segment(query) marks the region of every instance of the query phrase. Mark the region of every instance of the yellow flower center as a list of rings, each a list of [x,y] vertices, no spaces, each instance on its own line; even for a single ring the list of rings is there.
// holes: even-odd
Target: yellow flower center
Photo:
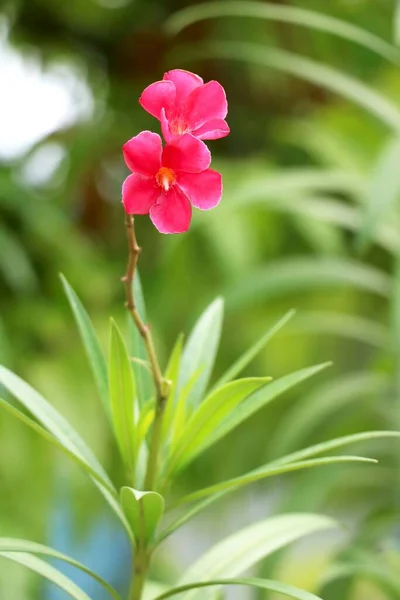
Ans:
[[[161,167],[156,176],[156,183],[166,191],[168,191],[171,185],[175,184],[176,180],[175,174],[173,170],[167,167]]]

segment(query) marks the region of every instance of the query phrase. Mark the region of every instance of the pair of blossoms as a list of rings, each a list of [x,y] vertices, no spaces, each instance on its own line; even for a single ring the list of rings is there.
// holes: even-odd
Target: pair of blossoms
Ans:
[[[223,88],[216,80],[205,83],[198,75],[179,69],[167,72],[161,81],[155,82],[145,89],[139,101],[143,108],[160,121],[162,133],[167,144],[163,147],[160,135],[144,130],[123,145],[123,153],[126,164],[132,172],[123,183],[122,199],[125,210],[128,214],[149,214],[154,225],[162,233],[181,233],[187,231],[190,225],[193,206],[202,210],[209,210],[218,204],[222,195],[222,175],[210,168],[211,154],[203,140],[213,140],[229,135],[229,128],[225,120],[227,113],[227,99]]]

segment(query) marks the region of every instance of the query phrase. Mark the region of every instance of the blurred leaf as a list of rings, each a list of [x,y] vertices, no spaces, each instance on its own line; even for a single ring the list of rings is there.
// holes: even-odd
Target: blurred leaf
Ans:
[[[208,384],[213,367],[221,333],[223,314],[223,299],[217,298],[202,314],[195,325],[190,335],[183,351],[179,374],[178,389],[178,395],[195,372],[199,369],[203,369],[199,378],[189,396],[188,401],[189,406],[194,407],[198,405],[201,401]]]
[[[20,552],[0,552],[0,556],[20,564],[37,573],[46,579],[57,585],[61,589],[68,593],[68,595],[76,600],[91,600],[89,596],[84,592],[70,579],[64,575],[58,570],[46,562],[28,553]]]
[[[333,565],[324,576],[323,583],[325,585],[334,581],[355,576],[368,579],[382,585],[389,593],[393,593],[395,598],[400,598],[400,583],[398,573],[393,573],[382,565],[378,564],[355,564],[339,563]]]
[[[396,105],[380,93],[349,75],[341,71],[296,54],[268,47],[262,45],[243,42],[214,42],[193,50],[189,48],[179,48],[179,54],[186,62],[195,59],[206,58],[236,60],[248,62],[275,69],[288,74],[305,80],[333,92],[346,99],[351,101],[360,106],[379,119],[391,129],[396,132],[400,132],[400,112]]]
[[[304,536],[337,527],[337,523],[328,517],[306,514],[289,514],[285,515],[274,516],[245,528],[235,533],[217,544],[209,550],[195,563],[187,570],[179,581],[179,585],[184,585],[196,581],[200,582],[220,577],[235,577],[246,571],[251,567],[267,556]],[[192,592],[185,594],[185,600],[192,600],[199,598],[203,600],[209,596],[203,591],[198,593]]]
[[[391,281],[388,275],[379,269],[348,259],[318,259],[314,257],[306,258],[295,257],[272,262],[265,268],[243,277],[239,285],[227,292],[227,306],[230,311],[237,310],[242,310],[259,302],[269,300],[293,293],[335,287],[352,286],[364,291],[375,293],[386,298],[390,295]]]
[[[398,167],[400,163],[400,137],[395,137],[390,139],[379,156],[372,170],[371,179],[366,198],[364,219],[358,235],[357,242],[358,248],[364,252],[369,246],[375,235],[376,229],[385,215],[390,215],[391,210],[400,196],[400,171]]]
[[[358,341],[387,351],[390,346],[390,338],[388,328],[371,320],[356,316],[344,313],[330,313],[322,311],[313,311],[311,312],[301,312],[293,323],[291,330],[285,332],[289,335],[295,333],[304,333],[323,336],[330,335],[346,338]]]
[[[164,501],[161,495],[152,491],[139,491],[129,487],[123,487],[121,490],[121,500],[124,511],[133,531],[136,540],[143,540],[147,542],[152,538],[159,522],[163,514],[164,508]]]
[[[220,378],[214,385],[212,389],[216,389],[227,382],[232,380],[244,370],[247,366],[259,353],[266,345],[273,336],[292,318],[296,311],[292,310],[284,315],[276,324],[267,330],[256,343],[235,362]]]
[[[42,555],[65,562],[73,566],[87,574],[96,581],[116,600],[120,600],[120,596],[105,580],[88,568],[72,558],[49,547],[26,540],[10,538],[0,538],[0,554],[7,553],[25,553]]]
[[[289,451],[303,441],[307,440],[321,426],[338,411],[348,406],[351,402],[363,400],[372,396],[377,396],[376,401],[389,389],[389,378],[385,375],[367,372],[350,373],[324,384],[311,392],[308,396],[296,403],[291,410],[287,410],[271,438],[270,447],[274,455],[280,456]]]
[[[135,438],[136,434],[135,427],[134,401],[135,397],[135,383],[133,378],[133,374],[126,346],[121,334],[114,320],[111,320],[110,337],[109,380],[109,390],[112,416],[115,434],[121,454],[130,473],[134,473],[136,460],[135,451]]]
[[[36,288],[38,283],[36,275],[28,255],[25,251],[20,241],[5,227],[0,226],[0,269],[3,273],[5,279],[13,290],[19,292],[32,292]]]
[[[188,399],[191,392],[203,369],[196,370],[181,391],[178,398],[174,412],[174,416],[171,425],[171,429],[170,433],[171,437],[170,450],[170,455],[172,455],[180,444],[180,440],[184,430],[188,415],[190,415],[188,404]]]
[[[174,505],[175,506],[194,501],[211,495],[218,494],[223,491],[232,490],[266,478],[304,469],[346,462],[356,462],[377,463],[375,459],[357,456],[335,456],[324,458],[286,464],[280,467],[271,467],[268,465],[256,469],[244,475],[193,492],[179,499]]]
[[[272,591],[297,600],[322,600],[319,597],[309,592],[299,589],[287,584],[271,580],[252,578],[248,578],[246,579],[223,579],[189,584],[177,587],[167,591],[155,597],[152,597],[153,600],[161,600],[181,593],[188,590],[212,586],[231,585],[242,585]]]
[[[138,395],[139,405],[142,406],[154,396],[154,389],[151,374],[139,364],[133,362],[133,369],[135,376],[136,391]],[[128,314],[128,350],[130,355],[143,361],[147,361],[148,357],[144,342],[139,332],[136,327],[130,314]],[[138,271],[136,270],[133,284],[136,307],[143,322],[147,323],[146,309],[141,282]]]
[[[400,0],[397,0],[396,2],[394,18],[394,41],[396,45],[400,45]]]
[[[111,419],[110,404],[108,386],[107,368],[105,359],[92,323],[87,312],[76,294],[64,276],[61,273],[60,278],[79,330],[94,377],[99,395],[108,418]]]
[[[400,54],[395,47],[371,33],[350,23],[338,19],[329,15],[297,7],[276,5],[267,2],[237,1],[226,1],[222,2],[209,2],[188,7],[172,15],[165,23],[165,29],[169,35],[177,35],[185,28],[196,22],[207,19],[219,17],[250,17],[288,23],[323,31],[363,46],[395,64],[400,64]]]
[[[237,380],[225,384],[208,395],[193,414],[185,426],[181,435],[176,442],[176,448],[170,458],[168,467],[169,472],[179,470],[201,452],[201,450],[209,445],[208,441],[215,431],[229,414],[235,410],[241,402],[250,396],[255,391],[269,382],[272,378],[249,378]]]

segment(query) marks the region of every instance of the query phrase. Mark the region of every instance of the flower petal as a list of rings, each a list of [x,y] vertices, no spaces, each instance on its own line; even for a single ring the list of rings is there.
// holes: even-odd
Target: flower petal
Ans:
[[[192,132],[192,134],[200,139],[205,140],[212,140],[219,139],[225,137],[230,133],[230,129],[227,123],[224,119],[213,119],[205,123],[197,129]]]
[[[177,177],[177,185],[185,192],[193,206],[203,210],[208,210],[217,206],[222,196],[222,175],[213,169],[208,169],[200,173],[179,173]]]
[[[184,70],[178,69],[174,69],[169,71],[164,74],[163,80],[173,81],[176,89],[176,102],[179,103],[183,102],[192,91],[203,84],[203,79],[197,75],[191,72]]]
[[[125,179],[122,188],[122,200],[125,210],[129,214],[148,214],[152,205],[156,202],[160,195],[161,190],[159,186],[157,186],[154,179],[135,174],[132,174]]]
[[[186,103],[185,114],[185,118],[192,130],[196,129],[206,122],[215,119],[225,119],[228,110],[226,96],[224,89],[217,81],[211,81],[206,84],[194,89],[188,98]]]
[[[170,81],[158,81],[146,87],[141,96],[139,102],[143,108],[153,116],[160,120],[160,115],[161,109],[170,107],[175,102],[176,90],[175,85]]]
[[[123,145],[123,153],[125,161],[130,170],[145,176],[150,176],[155,175],[161,166],[162,141],[160,135],[147,131],[143,131]]]
[[[192,209],[189,200],[180,188],[176,184],[167,191],[162,193],[157,203],[152,206],[150,210],[150,217],[154,225],[161,233],[170,234],[182,233],[188,230],[191,220]]]
[[[170,130],[169,121],[166,116],[166,112],[164,108],[161,111],[160,118],[161,128],[162,134],[167,144],[172,141],[177,137],[173,135]]]
[[[189,134],[184,134],[165,146],[163,150],[162,159],[163,166],[169,167],[176,171],[184,171],[192,173],[198,173],[205,170],[209,167],[211,160],[211,155],[206,145],[200,140]]]

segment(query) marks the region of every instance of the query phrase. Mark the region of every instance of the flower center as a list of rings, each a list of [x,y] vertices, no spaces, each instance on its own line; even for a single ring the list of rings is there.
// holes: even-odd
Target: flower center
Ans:
[[[161,167],[156,176],[156,183],[166,191],[168,191],[171,185],[175,184],[176,180],[175,174],[173,170],[167,167]]]
[[[177,119],[170,124],[170,130],[172,134],[177,136],[182,135],[188,132],[189,129],[187,123],[182,119]]]

